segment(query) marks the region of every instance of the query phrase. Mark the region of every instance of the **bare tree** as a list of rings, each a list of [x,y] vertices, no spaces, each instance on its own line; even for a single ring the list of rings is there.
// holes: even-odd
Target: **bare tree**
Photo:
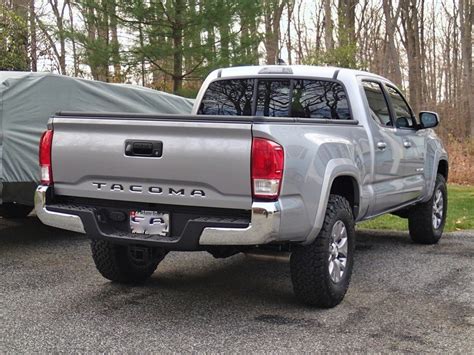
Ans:
[[[30,37],[30,62],[31,70],[34,72],[38,71],[37,70],[37,42],[35,12],[35,0],[30,0],[29,7],[29,17],[30,29],[29,27],[30,33],[29,32]]]
[[[41,16],[36,16],[36,21],[40,29],[48,41],[49,45],[55,56],[58,62],[58,66],[60,74],[66,74],[66,40],[65,17],[65,12],[68,5],[68,1],[59,2],[59,0],[48,0],[49,8],[54,15],[55,21],[54,26],[48,25],[42,20]]]
[[[406,50],[408,61],[408,63],[409,98],[416,113],[420,110],[422,103],[421,59],[420,46],[419,27],[417,5],[417,0],[400,0],[402,25],[402,42]]]
[[[460,4],[459,9],[461,25],[461,43],[463,70],[463,103],[466,120],[466,136],[474,136],[474,122],[473,124],[474,116],[474,85],[472,73],[473,69],[472,54],[472,48],[473,44],[472,39],[472,31],[474,24],[474,13],[472,0],[460,0]]]
[[[331,0],[324,0],[324,12],[325,44],[326,50],[333,50],[334,48],[333,30],[332,9]]]
[[[278,58],[279,50],[280,29],[280,25],[282,14],[284,9],[287,4],[288,0],[265,0],[264,5],[264,25],[265,29],[264,38],[264,43],[266,51],[266,60],[267,64],[276,64]]]
[[[383,9],[385,20],[385,34],[384,57],[385,57],[383,69],[383,74],[399,86],[401,86],[402,82],[400,65],[399,60],[399,55],[397,49],[395,45],[395,34],[396,36],[395,28],[399,16],[400,6],[397,7],[395,16],[392,15],[391,7],[391,2],[388,0],[383,0]]]

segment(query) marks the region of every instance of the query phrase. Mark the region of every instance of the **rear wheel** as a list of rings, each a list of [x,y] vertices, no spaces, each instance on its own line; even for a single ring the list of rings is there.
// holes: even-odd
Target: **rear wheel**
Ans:
[[[409,221],[409,231],[411,239],[416,243],[427,244],[434,244],[438,242],[442,235],[447,215],[447,206],[448,200],[446,182],[444,177],[440,174],[438,174],[436,179],[435,186],[432,197],[427,202],[418,204],[410,210]]]
[[[0,216],[7,219],[11,219],[24,218],[28,216],[32,211],[34,207],[12,202],[8,203],[5,203],[0,205]]]
[[[353,214],[349,203],[344,197],[337,195],[330,195],[324,223],[320,233],[312,244],[300,247],[293,251],[290,260],[291,275],[294,291],[298,299],[307,304],[325,308],[333,307],[340,303],[344,297],[349,285],[352,272],[355,234]]]
[[[93,259],[98,270],[104,277],[112,281],[123,283],[139,283],[144,281],[150,277],[156,269],[158,265],[166,256],[167,252],[161,248],[156,248],[138,245],[122,245],[103,240],[92,240],[91,245]]]

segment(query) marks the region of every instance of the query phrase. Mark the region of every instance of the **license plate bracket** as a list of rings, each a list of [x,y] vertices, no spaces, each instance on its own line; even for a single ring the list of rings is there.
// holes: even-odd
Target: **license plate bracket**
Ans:
[[[152,211],[148,210],[134,210],[130,212],[130,228],[132,234],[155,235],[168,237],[170,233],[170,217],[169,213],[165,212]]]

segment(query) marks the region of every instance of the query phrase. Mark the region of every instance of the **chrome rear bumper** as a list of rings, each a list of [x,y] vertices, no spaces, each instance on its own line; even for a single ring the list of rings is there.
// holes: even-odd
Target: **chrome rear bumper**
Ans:
[[[252,206],[251,219],[250,225],[246,228],[205,228],[201,234],[200,241],[200,245],[253,245],[266,244],[274,240],[279,231],[280,223],[280,207],[278,202],[253,202]]]
[[[80,233],[85,233],[84,227],[80,217],[75,215],[61,213],[50,211],[49,212],[46,206],[46,198],[48,191],[49,187],[40,185],[37,189],[35,193],[34,204],[35,202],[35,209],[37,217],[46,225]]]
[[[244,228],[226,228],[204,227],[198,241],[200,245],[253,245],[266,244],[276,239],[280,228],[280,206],[278,202],[253,202],[251,213],[251,221],[248,227]],[[47,206],[48,186],[39,186],[36,191],[35,196],[35,208],[37,216],[44,224],[55,227],[81,233],[85,233],[84,223],[78,215],[61,213],[48,210]]]

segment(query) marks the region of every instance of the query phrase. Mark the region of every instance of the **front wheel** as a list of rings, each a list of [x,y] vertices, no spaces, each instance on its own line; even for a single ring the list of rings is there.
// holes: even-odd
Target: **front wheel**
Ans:
[[[436,180],[434,190],[431,198],[427,202],[416,205],[410,210],[409,221],[409,231],[411,239],[416,243],[425,244],[435,244],[438,242],[442,235],[447,215],[447,210],[448,198],[445,178],[440,174],[438,174]]]
[[[344,197],[337,195],[330,195],[323,226],[319,234],[311,245],[301,246],[292,252],[290,261],[291,275],[294,291],[299,300],[309,305],[325,308],[330,308],[339,304],[344,297],[349,285],[352,272],[355,237],[354,219],[350,205]]]
[[[93,259],[98,270],[104,277],[112,281],[123,283],[141,283],[150,277],[156,269],[159,263],[163,260],[167,253],[166,251],[160,248],[137,245],[123,245],[114,243],[104,240],[92,240],[91,245]]]

